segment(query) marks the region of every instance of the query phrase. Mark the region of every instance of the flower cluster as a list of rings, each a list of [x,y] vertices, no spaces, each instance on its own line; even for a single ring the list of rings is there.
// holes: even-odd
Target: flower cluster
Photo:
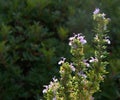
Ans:
[[[43,93],[46,93],[50,90],[54,88],[55,88],[56,84],[58,81],[58,79],[54,78],[53,77],[53,81],[51,81],[49,85],[44,85],[45,89],[44,88]]]
[[[107,48],[106,44],[110,44],[111,43],[106,33],[107,31],[107,25],[109,21],[109,19],[107,18],[105,18],[105,14],[103,12],[101,15],[99,7],[93,12],[93,18],[96,23],[95,28],[95,33],[94,42],[95,46],[93,46],[95,50],[94,55],[90,55],[89,59],[85,57],[84,50],[84,44],[88,43],[87,42],[85,39],[85,35],[84,37],[81,33],[75,34],[74,32],[74,36],[69,38],[69,45],[71,49],[72,59],[71,61],[72,63],[67,62],[66,59],[67,58],[61,57],[61,60],[57,63],[62,66],[60,66],[60,77],[59,82],[57,79],[53,78],[53,81],[50,82],[50,85],[46,86],[47,85],[43,86],[46,88],[43,91],[44,94],[46,99],[49,100],[90,100],[94,100],[93,94],[98,91],[100,86],[100,82],[104,80],[104,77],[106,73],[106,66],[107,64],[105,58],[107,55],[107,53],[106,48]]]
[[[84,35],[83,37],[81,33],[77,34],[73,33],[74,35],[74,36],[69,38],[69,45],[72,46],[73,45],[75,40],[78,40],[82,45],[87,43],[88,42],[84,39]]]
[[[93,63],[98,62],[98,59],[95,57],[90,57],[89,61],[88,59],[86,60],[87,59],[83,60],[83,62],[86,67],[90,67],[90,64]]]

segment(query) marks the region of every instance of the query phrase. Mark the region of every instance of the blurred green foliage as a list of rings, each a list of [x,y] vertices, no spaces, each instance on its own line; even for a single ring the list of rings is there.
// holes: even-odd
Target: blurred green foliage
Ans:
[[[119,47],[120,41],[120,23],[119,25],[120,20],[119,15],[120,17],[120,11],[119,0],[92,0],[94,1],[86,0],[28,0],[0,0],[0,100],[39,100],[42,96],[43,85],[48,83],[52,78],[54,76],[58,76],[58,72],[59,68],[57,63],[61,56],[66,56],[64,57],[70,58],[71,56],[69,52],[68,41],[68,37],[74,32],[80,32],[84,33],[89,40],[91,39],[92,31],[90,31],[92,27],[92,13],[95,8],[98,7],[104,12],[111,18],[111,23],[109,27],[110,31],[109,33],[112,43],[107,50],[110,51],[110,64],[108,67],[109,73],[105,81],[101,86],[102,91],[96,94],[96,100],[115,100],[119,99],[120,95],[120,91],[119,87],[120,83],[120,45]],[[88,50],[92,51],[91,46],[87,46]]]

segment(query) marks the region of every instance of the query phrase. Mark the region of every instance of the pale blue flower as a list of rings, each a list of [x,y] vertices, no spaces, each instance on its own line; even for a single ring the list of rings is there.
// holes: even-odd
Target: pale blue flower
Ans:
[[[97,7],[93,13],[94,15],[99,13],[100,11],[99,7],[98,9]]]
[[[83,38],[80,40],[81,44],[86,44],[88,42]]]
[[[86,36],[82,36],[80,33],[79,35],[78,33],[77,38],[81,43],[82,44],[84,44],[88,42],[83,38]]]
[[[86,73],[85,75],[83,71],[81,71],[77,74],[80,76],[81,76],[86,79],[87,78]]]

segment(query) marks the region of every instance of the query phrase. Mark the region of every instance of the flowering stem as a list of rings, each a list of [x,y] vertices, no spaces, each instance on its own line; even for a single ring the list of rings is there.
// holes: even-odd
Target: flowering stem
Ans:
[[[100,86],[99,86],[101,81],[103,81],[104,77],[105,74],[107,73],[105,68],[107,64],[105,59],[107,54],[106,49],[106,45],[110,43],[110,42],[106,34],[107,30],[107,28],[106,28],[109,21],[109,19],[107,18],[105,18],[105,14],[104,13],[102,14],[98,11],[101,11],[97,8],[93,13],[93,18],[96,23],[95,32],[95,36],[94,40],[95,46],[95,53],[94,57],[90,57],[90,59],[85,59],[84,50],[84,45],[88,42],[84,39],[86,38],[80,33],[78,34],[74,34],[74,36],[69,38],[70,41],[69,44],[71,48],[72,60],[71,60],[72,62],[70,63],[65,61],[66,59],[67,58],[62,57],[60,61],[57,63],[61,65],[60,69],[60,73],[61,79],[60,77],[59,81],[56,79],[53,79],[52,83],[51,81],[50,84],[51,85],[45,86],[47,88],[43,90],[43,94],[44,93],[47,100],[93,100],[93,97],[92,97],[95,92],[98,91]]]

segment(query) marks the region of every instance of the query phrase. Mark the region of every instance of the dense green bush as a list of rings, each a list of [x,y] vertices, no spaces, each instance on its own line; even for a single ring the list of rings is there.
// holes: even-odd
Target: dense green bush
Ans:
[[[119,60],[120,51],[119,47],[120,41],[119,33],[120,33],[119,25],[120,17],[119,0],[103,0],[99,1],[93,0],[94,1],[86,0],[65,0],[67,1],[59,0],[18,0],[0,0],[0,94],[0,100],[20,100],[22,99],[29,100],[27,99],[36,100],[42,97],[43,84],[47,84],[54,75],[57,75],[59,67],[58,68],[57,63],[61,55],[63,55],[70,59],[69,48],[67,45],[67,37],[71,35],[70,33],[75,32],[81,32],[85,33],[86,37],[91,40],[92,31],[90,31],[92,26],[91,19],[92,12],[96,7],[100,7],[111,19],[110,31],[111,39],[113,43],[109,48],[111,61],[109,71],[110,69],[110,74],[106,80],[105,85],[103,83],[102,87],[104,91],[100,93],[98,97],[108,99],[114,97],[118,97],[119,92],[115,93],[115,95],[111,95],[107,90],[110,82],[115,91],[118,91],[118,87],[114,88],[114,84],[117,74],[117,81],[119,78],[119,70],[120,72],[119,65],[120,65]],[[113,93],[112,88],[109,92]]]
[[[40,97],[41,92],[43,88],[43,84],[46,84],[53,75],[58,72],[58,68],[56,67],[55,66],[58,59],[61,54],[69,56],[68,48],[64,42],[69,30],[64,25],[66,18],[67,20],[68,14],[68,7],[66,6],[67,2],[58,1],[62,4],[59,4],[52,1],[43,1],[35,0],[37,1],[31,0],[23,1],[21,2],[20,0],[6,1],[2,0],[1,2],[0,0],[1,8],[1,14],[0,18],[1,18],[0,24],[1,28],[0,35],[1,39],[0,40],[0,55],[1,59],[0,64],[0,75],[1,73],[0,80],[0,90],[1,92],[0,99],[5,100],[32,99],[39,99]],[[60,53],[57,52],[59,49]],[[64,48],[66,48],[65,52]]]

